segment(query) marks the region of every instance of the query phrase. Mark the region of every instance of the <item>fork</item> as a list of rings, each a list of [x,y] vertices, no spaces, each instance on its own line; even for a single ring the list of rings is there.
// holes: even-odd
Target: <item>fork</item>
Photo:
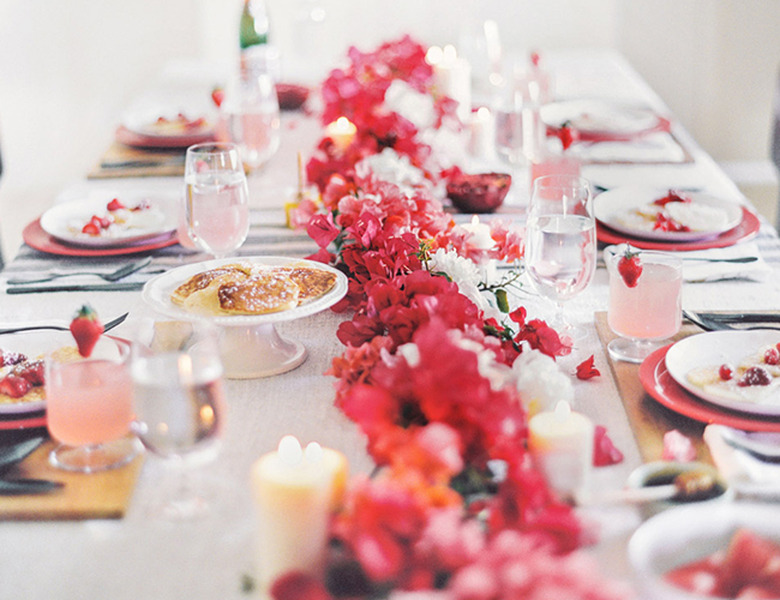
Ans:
[[[722,319],[711,318],[695,312],[683,310],[682,313],[684,318],[707,331],[726,330],[734,330],[738,331],[766,329],[780,330],[780,326],[762,325],[746,327],[738,327]]]
[[[25,326],[12,328],[0,329],[0,335],[35,330],[60,330],[65,331],[69,330],[69,326],[47,325],[40,325],[38,326],[34,325],[32,326]],[[123,322],[128,317],[129,313],[124,313],[124,314],[104,324],[104,332],[114,328]]]
[[[92,275],[97,276],[107,281],[112,282],[117,281],[147,266],[152,260],[151,255],[144,258],[127,264],[109,273],[93,272],[73,272],[52,274],[45,277],[34,279],[10,279],[6,282],[11,285],[38,283],[48,282],[63,277],[78,275]]]

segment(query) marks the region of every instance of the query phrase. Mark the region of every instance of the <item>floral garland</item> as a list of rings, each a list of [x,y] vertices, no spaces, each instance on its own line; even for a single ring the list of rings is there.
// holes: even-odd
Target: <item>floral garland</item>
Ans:
[[[626,597],[626,589],[601,580],[576,549],[587,540],[586,531],[569,506],[558,500],[532,465],[526,447],[527,410],[539,394],[571,395],[571,381],[557,369],[553,358],[569,353],[571,345],[543,321],[529,318],[524,307],[508,310],[506,288],[516,283],[514,273],[499,278],[491,271],[492,260],[519,261],[523,252],[522,234],[501,223],[456,225],[434,193],[445,172],[436,164],[436,154],[422,139],[435,130],[452,126],[454,104],[448,98],[437,98],[424,48],[407,36],[367,54],[351,48],[349,68],[333,71],[323,85],[324,124],[345,115],[358,127],[350,147],[341,149],[325,136],[307,166],[308,177],[321,191],[322,203],[304,199],[293,218],[321,248],[312,258],[334,265],[349,276],[349,291],[334,310],[353,310],[353,317],[340,325],[337,335],[347,348],[328,372],[336,378],[336,405],[363,430],[377,470],[373,477],[356,477],[331,528],[332,548],[325,581],[295,572],[278,579],[271,592],[277,600],[352,598],[389,598],[493,599],[531,597],[613,599]],[[387,95],[401,80],[409,93],[430,96],[435,116],[426,130],[388,107]],[[598,374],[587,361],[581,367],[583,378]]]

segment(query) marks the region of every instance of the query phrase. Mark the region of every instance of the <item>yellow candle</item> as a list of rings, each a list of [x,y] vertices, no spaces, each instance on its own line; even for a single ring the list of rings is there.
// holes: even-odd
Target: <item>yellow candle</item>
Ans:
[[[347,149],[352,142],[356,134],[357,130],[356,126],[345,117],[340,117],[326,126],[326,136],[330,138],[341,152]]]
[[[534,462],[545,476],[550,487],[565,497],[570,496],[585,483],[592,466],[594,439],[594,425],[585,415],[572,411],[567,401],[559,401],[554,411],[539,412],[529,420],[528,427],[529,436],[528,443]]]
[[[266,591],[279,576],[291,571],[299,571],[320,576],[324,564],[329,520],[334,506],[341,501],[336,497],[337,489],[343,494],[347,468],[346,458],[335,450],[323,449],[317,444],[309,444],[304,452],[295,436],[285,436],[280,442],[277,450],[262,456],[252,466],[250,480],[256,510],[257,532],[257,573],[260,587]]]

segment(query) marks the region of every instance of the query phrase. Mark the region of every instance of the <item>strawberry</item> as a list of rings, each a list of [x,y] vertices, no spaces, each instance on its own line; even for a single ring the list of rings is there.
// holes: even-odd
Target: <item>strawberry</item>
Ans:
[[[639,278],[643,269],[638,252],[633,252],[629,245],[618,261],[617,266],[618,271],[626,285],[630,288],[636,287]]]
[[[23,354],[16,352],[6,351],[0,349],[0,367],[6,366],[10,366],[18,364],[23,362],[27,360],[27,357]]]
[[[757,366],[752,366],[746,370],[743,376],[736,384],[741,387],[758,386],[763,386],[771,384],[771,377],[764,368]]]
[[[732,367],[728,364],[724,363],[719,368],[719,376],[721,380],[726,381],[732,379],[734,375],[734,371]]]
[[[23,363],[14,368],[13,374],[26,380],[33,386],[40,386],[44,384],[44,364],[43,360],[35,360]]]
[[[225,90],[219,87],[215,87],[212,89],[211,96],[212,100],[217,107],[220,107],[223,101],[225,96]]]
[[[22,398],[33,387],[31,383],[18,375],[10,374],[0,380],[0,394],[4,394],[13,398]]]
[[[771,347],[765,351],[763,359],[765,363],[771,365],[776,365],[780,364],[780,350],[776,347]]]
[[[83,305],[75,316],[70,325],[70,330],[77,344],[78,350],[81,356],[88,357],[91,355],[93,349],[104,329],[95,311],[88,305]]]
[[[571,146],[571,144],[579,139],[579,132],[571,126],[570,122],[566,121],[560,127],[557,134],[562,144],[563,151],[567,149]]]
[[[116,198],[113,198],[107,205],[107,210],[110,211],[114,211],[126,208],[124,204]]]
[[[95,222],[89,221],[82,229],[82,233],[90,235],[96,236],[100,234],[100,230],[99,226],[94,223]]]

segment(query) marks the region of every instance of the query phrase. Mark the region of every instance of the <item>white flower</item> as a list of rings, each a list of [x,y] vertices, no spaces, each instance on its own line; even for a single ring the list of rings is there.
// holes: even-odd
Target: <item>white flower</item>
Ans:
[[[419,365],[420,361],[420,354],[419,347],[413,343],[407,343],[398,347],[396,353],[404,358],[409,366],[413,368]]]
[[[530,415],[543,410],[551,410],[559,401],[564,400],[572,404],[574,399],[574,389],[570,379],[558,366],[554,359],[540,352],[525,345],[521,354],[517,357],[512,366],[512,370],[516,386]]]
[[[436,117],[433,95],[422,93],[414,89],[408,83],[396,78],[385,92],[384,103],[386,108],[397,113],[414,124],[418,130],[423,130],[434,126]]]
[[[391,148],[385,148],[381,153],[368,156],[354,166],[359,177],[366,177],[370,171],[380,180],[395,184],[402,188],[410,188],[421,185],[430,185],[423,172],[412,164],[408,156],[399,154]]]
[[[497,391],[503,387],[511,377],[511,370],[505,365],[497,361],[494,353],[479,342],[466,338],[460,330],[455,329],[448,332],[452,342],[459,347],[465,350],[471,351],[477,355],[478,363],[478,370],[481,376],[488,380],[492,389]]]
[[[479,290],[479,284],[484,282],[484,277],[490,276],[490,269],[486,270],[479,267],[471,260],[461,256],[456,252],[452,250],[437,249],[431,256],[429,263],[430,272],[443,272],[458,286],[459,292],[476,304],[484,313],[485,318],[495,317],[500,319],[500,314],[497,308],[491,303],[492,293]]]

